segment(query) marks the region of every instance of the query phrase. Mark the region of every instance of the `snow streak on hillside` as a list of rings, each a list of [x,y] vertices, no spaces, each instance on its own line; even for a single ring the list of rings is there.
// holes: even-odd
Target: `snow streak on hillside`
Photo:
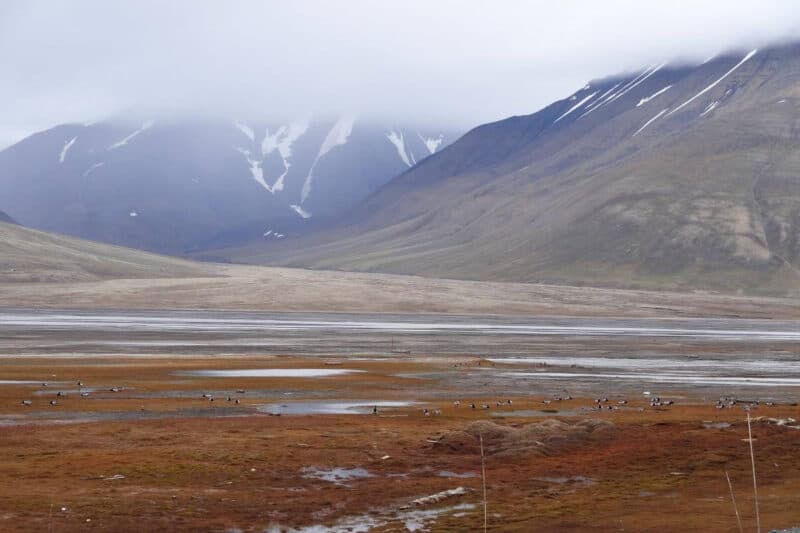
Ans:
[[[301,194],[301,204],[306,200],[311,191],[313,179],[313,171],[318,161],[336,147],[346,144],[347,141],[352,131],[355,121],[355,117],[341,117],[333,126],[324,140],[304,182]]]

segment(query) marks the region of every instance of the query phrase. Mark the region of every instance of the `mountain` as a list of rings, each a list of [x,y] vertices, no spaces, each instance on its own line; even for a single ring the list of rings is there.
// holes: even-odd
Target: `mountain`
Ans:
[[[376,271],[487,280],[537,281],[665,288],[753,289],[783,291],[797,286],[800,274],[800,44],[720,55],[700,65],[654,64],[630,74],[598,80],[531,115],[513,117],[476,128],[448,147],[385,185],[339,225],[292,243],[277,243],[229,251],[237,260],[298,266]]]
[[[421,127],[377,124],[348,117],[329,119],[307,117],[291,121],[171,120],[135,122],[116,120],[87,124],[62,125],[34,135],[0,152],[0,196],[10,215],[26,226],[106,242],[175,255],[259,238],[277,240],[289,237],[312,218],[323,219],[343,213],[393,177],[455,139],[452,129],[432,130]]]
[[[8,215],[4,212],[0,210],[0,222],[3,222],[12,224],[16,224],[16,221],[15,221]]]
[[[183,278],[189,276],[209,275],[211,266],[120,247],[77,239],[30,229],[12,223],[0,222],[0,283],[17,282],[52,282],[93,281],[117,278]],[[69,305],[69,298],[65,298],[61,305]]]

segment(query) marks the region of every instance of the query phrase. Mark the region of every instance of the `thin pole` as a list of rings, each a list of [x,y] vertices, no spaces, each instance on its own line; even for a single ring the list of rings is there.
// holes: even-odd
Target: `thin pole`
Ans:
[[[487,501],[486,482],[485,468],[484,453],[482,434],[479,435],[480,440],[481,462],[482,473],[483,495],[484,519],[484,533],[487,531],[488,509]]]
[[[752,470],[755,505],[756,520],[757,528],[757,533],[761,533],[760,518],[758,497],[754,456],[750,414],[748,410],[747,414],[748,430],[748,438],[750,453]]]
[[[738,510],[735,499],[731,481],[727,470],[725,470],[725,473],[730,492],[732,502],[734,509],[739,531],[741,533],[743,533],[743,528]]]

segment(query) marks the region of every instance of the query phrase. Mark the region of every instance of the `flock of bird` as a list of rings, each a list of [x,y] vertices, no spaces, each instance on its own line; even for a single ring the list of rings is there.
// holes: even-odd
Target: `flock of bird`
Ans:
[[[59,401],[67,398],[67,394],[62,391],[57,391],[55,394],[55,399],[48,400],[50,406],[55,406],[59,405]],[[86,398],[90,396],[90,391],[82,390],[86,387],[83,382],[79,380],[77,382],[80,398]],[[21,405],[26,406],[32,406],[33,404],[32,400],[27,399],[21,401]],[[119,392],[123,390],[121,387],[111,387],[108,392]],[[44,390],[50,386],[47,382],[43,382],[41,386]]]
[[[627,399],[618,399],[615,405],[611,403],[608,397],[600,397],[595,399],[591,410],[598,411],[608,410],[609,411],[617,411],[629,403]],[[674,400],[665,400],[657,396],[650,398],[649,404],[651,408],[657,408],[666,407],[674,405]],[[559,402],[573,400],[573,397],[569,394],[563,395],[555,395],[551,398],[541,400],[542,405],[549,406],[555,402]],[[467,404],[470,409],[476,410],[478,409],[487,410],[491,408],[490,403],[484,402],[481,403],[471,402]],[[425,408],[421,411],[424,416],[441,415],[442,413],[441,409],[433,409]],[[505,400],[498,400],[494,402],[496,407],[513,406],[513,400],[509,399]],[[453,402],[453,407],[458,408],[462,406],[461,400],[457,400]]]
[[[58,406],[60,401],[67,398],[67,393],[60,391],[56,391],[54,399],[49,400],[49,406]],[[80,398],[88,398],[90,395],[90,391],[84,390],[85,386],[83,382],[79,380],[77,384],[79,391]],[[213,402],[215,401],[215,397],[211,394],[203,393],[201,398]],[[117,393],[123,391],[123,387],[115,387],[117,386],[108,388],[108,392]],[[20,401],[22,406],[33,406],[33,401],[29,399],[24,399]],[[231,396],[227,396],[226,401],[240,404],[240,399],[235,399]],[[40,386],[44,389],[48,388],[49,384],[47,382],[43,382]],[[240,389],[235,392],[238,394],[244,394],[245,390]]]
[[[741,405],[746,411],[761,404],[759,400],[743,400],[728,396],[722,396],[715,403],[715,409],[729,409]],[[608,397],[601,397],[595,399],[591,409],[597,411],[616,411],[629,403],[627,399],[618,399],[615,405],[611,403]],[[674,400],[664,400],[659,396],[649,397],[649,407],[655,408],[674,406]],[[555,395],[550,399],[544,399],[540,402],[547,407],[554,402],[568,401],[573,399],[569,393],[564,395]],[[487,410],[491,408],[490,403],[484,402],[480,403],[470,402],[468,405],[470,409],[476,410],[478,409]],[[49,406],[57,406],[59,401],[68,397],[65,392],[57,391],[54,399],[49,400]],[[422,412],[424,416],[438,416],[442,414],[442,410],[437,408],[433,409],[424,408]],[[90,391],[82,390],[86,387],[82,381],[77,381],[80,397],[85,398],[90,397]],[[508,399],[504,400],[498,400],[494,402],[496,407],[513,406],[513,400]],[[212,402],[216,401],[214,395],[207,393],[203,393],[201,398]],[[225,401],[240,404],[240,399],[227,395]],[[25,399],[21,401],[21,406],[32,406],[33,402],[29,399]],[[122,392],[123,387],[112,387],[107,390],[113,393]],[[462,403],[459,399],[453,402],[454,408],[460,408]],[[774,402],[766,401],[764,406],[775,406]],[[236,394],[244,394],[246,390],[238,389]],[[48,382],[42,383],[42,388],[49,388]],[[377,415],[377,406],[373,412]]]
[[[206,399],[210,402],[215,402],[215,397],[211,394],[206,393],[202,394],[201,398]],[[239,399],[235,399],[229,395],[225,398],[227,402],[233,402],[236,404],[240,404],[240,400]],[[239,389],[241,390],[237,390],[237,393],[242,394],[246,391]]]

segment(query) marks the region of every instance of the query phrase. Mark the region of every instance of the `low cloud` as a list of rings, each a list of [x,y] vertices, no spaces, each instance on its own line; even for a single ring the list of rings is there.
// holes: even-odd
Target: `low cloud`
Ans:
[[[788,39],[800,31],[800,13],[794,1],[764,0],[756,2],[700,1],[683,5],[622,0],[557,2],[512,1],[496,3],[468,0],[384,2],[362,1],[234,1],[178,0],[84,1],[13,0],[0,3],[0,64],[3,71],[0,99],[5,108],[0,126],[0,147],[28,134],[62,122],[95,120],[126,113],[159,114],[213,113],[241,117],[284,116],[310,112],[350,112],[396,120],[411,119],[466,127],[510,115],[529,113],[569,93],[588,80],[672,58],[701,61],[718,52]]]

